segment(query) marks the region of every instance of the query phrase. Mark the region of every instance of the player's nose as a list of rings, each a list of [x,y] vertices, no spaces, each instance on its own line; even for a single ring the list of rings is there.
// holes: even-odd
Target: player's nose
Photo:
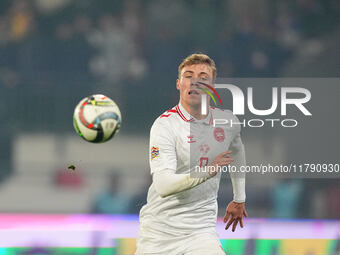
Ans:
[[[198,79],[191,79],[191,81],[190,86],[193,87],[199,87]]]

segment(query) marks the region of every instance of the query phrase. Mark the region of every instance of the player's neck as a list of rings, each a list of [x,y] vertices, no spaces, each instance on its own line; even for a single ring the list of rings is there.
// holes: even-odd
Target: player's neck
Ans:
[[[185,110],[193,117],[198,120],[199,120],[203,119],[207,117],[207,115],[203,115],[202,113],[201,106],[200,104],[196,106],[193,106],[185,103],[181,100],[180,99],[180,103]],[[209,113],[209,108],[207,107],[208,108],[206,112]]]

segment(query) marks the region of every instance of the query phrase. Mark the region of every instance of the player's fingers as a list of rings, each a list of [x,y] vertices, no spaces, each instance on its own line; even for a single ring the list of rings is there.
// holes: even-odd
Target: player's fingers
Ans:
[[[222,157],[226,157],[233,152],[231,150],[227,150],[229,151],[223,152],[220,154]]]
[[[243,222],[242,216],[239,221],[240,223],[241,228],[243,228],[244,227]]]
[[[248,217],[248,215],[245,209],[243,212],[243,215],[246,217]]]
[[[233,162],[235,160],[232,158],[228,158],[222,161],[223,166],[224,165],[227,165]]]
[[[232,219],[231,217],[227,224],[225,229],[227,230],[234,221],[233,217]]]
[[[224,223],[226,223],[230,215],[230,212],[226,211],[226,213],[224,217]]]
[[[219,160],[222,164],[223,163],[229,162],[235,160],[233,158],[229,157],[227,158],[222,158]]]
[[[238,221],[238,220],[237,218],[234,222],[232,229],[232,232],[234,232],[236,228]]]

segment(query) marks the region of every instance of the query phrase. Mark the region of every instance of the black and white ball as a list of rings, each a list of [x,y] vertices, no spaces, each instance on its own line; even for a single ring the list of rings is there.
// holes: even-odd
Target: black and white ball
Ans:
[[[100,94],[96,94],[85,98],[81,100],[75,108],[73,118],[73,124],[76,131],[82,138],[89,142],[96,143],[101,143],[105,142],[109,140],[119,131],[121,124],[121,114],[119,108],[115,102],[111,99],[106,96]]]

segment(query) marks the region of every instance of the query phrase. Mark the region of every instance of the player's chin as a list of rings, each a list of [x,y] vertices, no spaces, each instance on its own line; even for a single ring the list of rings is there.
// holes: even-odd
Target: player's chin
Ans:
[[[189,102],[190,106],[200,106],[201,104],[201,98],[200,94],[199,96],[194,95],[196,96],[192,96],[189,98]]]

